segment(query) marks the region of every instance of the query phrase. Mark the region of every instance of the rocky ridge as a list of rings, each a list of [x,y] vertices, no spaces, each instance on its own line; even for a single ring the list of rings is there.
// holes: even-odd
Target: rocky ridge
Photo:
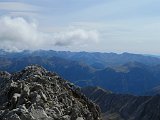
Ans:
[[[10,74],[6,72],[0,72],[1,85],[0,86],[0,120],[101,120],[100,115],[100,109],[97,105],[92,102],[87,98],[80,92],[80,88],[75,86],[71,83],[65,80],[64,80],[55,73],[52,73],[39,66],[35,65],[34,65],[26,67],[24,70],[13,74]]]
[[[85,95],[96,103],[101,107],[102,117],[103,120],[160,120],[160,95],[148,96],[137,96],[125,94],[116,94],[109,91],[103,90],[102,88],[96,87],[87,87],[83,89],[82,90],[82,91]]]

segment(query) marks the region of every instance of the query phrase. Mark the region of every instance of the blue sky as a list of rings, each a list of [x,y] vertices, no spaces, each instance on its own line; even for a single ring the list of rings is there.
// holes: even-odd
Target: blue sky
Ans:
[[[126,52],[140,53],[151,54],[160,54],[159,46],[160,46],[160,0],[93,0],[16,0],[0,0],[0,27],[4,30],[0,30],[0,39],[1,43],[0,48],[13,50],[30,49],[49,49],[60,50],[83,51],[91,51],[114,52],[119,52],[117,53]]]

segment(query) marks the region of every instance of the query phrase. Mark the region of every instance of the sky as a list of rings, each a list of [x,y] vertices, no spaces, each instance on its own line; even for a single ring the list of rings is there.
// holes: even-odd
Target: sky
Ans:
[[[160,0],[0,0],[0,49],[4,49],[10,51],[32,50],[45,49],[72,51],[89,51],[110,52],[114,52],[119,53],[126,52],[148,54],[160,54]]]

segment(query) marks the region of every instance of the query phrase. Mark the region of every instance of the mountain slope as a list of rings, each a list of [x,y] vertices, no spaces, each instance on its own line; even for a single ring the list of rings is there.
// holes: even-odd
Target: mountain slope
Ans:
[[[79,88],[57,76],[57,74],[46,71],[44,68],[37,66],[29,66],[19,72],[15,73],[11,75],[5,72],[1,72],[0,77],[2,80],[2,82],[0,86],[0,119],[3,120],[100,120],[100,111],[99,107],[92,102],[87,99],[80,91]]]
[[[86,86],[90,85],[97,86],[97,85],[103,88],[112,90],[113,92],[120,93],[126,93],[138,95],[142,95],[144,94],[158,85],[160,85],[160,66],[158,65],[153,67],[145,65],[141,63],[135,62],[126,63],[126,64],[120,66],[108,67],[102,70],[98,70],[88,65],[74,61],[69,60],[57,57],[50,57],[50,58],[38,56],[28,56],[30,57],[13,58],[15,59],[7,58],[0,58],[0,70],[11,72],[15,72],[20,70],[24,68],[26,66],[34,64],[38,64],[51,71],[54,71],[58,73],[64,78],[69,80],[77,85],[82,86]]]
[[[145,95],[150,95],[151,96],[159,94],[160,96],[160,85],[159,85],[155,87],[148,91],[147,91]]]
[[[128,62],[134,62],[132,61],[141,62],[143,61],[145,64],[152,65],[158,64],[160,63],[160,59],[155,57],[140,55],[142,54],[121,53],[123,54],[109,53],[92,52],[77,52],[61,51],[36,51],[32,53],[38,55],[40,55],[45,54],[46,56],[51,55],[52,55],[60,57],[67,59],[79,61],[86,63],[91,65],[95,63],[100,63],[104,65],[115,65],[124,64]]]
[[[80,62],[93,66],[103,69],[109,66],[121,65],[130,62],[142,62],[147,65],[155,65],[160,64],[160,58],[155,57],[151,56],[146,56],[139,54],[124,53],[120,54],[113,53],[109,53],[91,52],[78,52],[60,51],[36,51],[31,54],[36,55],[42,55],[51,56],[51,55],[63,58]]]
[[[144,94],[160,84],[160,64],[158,65],[160,59],[154,57],[150,57],[141,55],[125,53],[121,54],[109,53],[94,53],[82,52],[52,51],[45,51],[25,51],[17,53],[8,53],[4,51],[0,52],[0,70],[4,70],[12,73],[18,71],[22,69],[26,66],[33,64],[38,64],[51,71],[54,71],[60,74],[64,78],[69,80],[75,84],[81,86],[88,86],[92,85],[93,86],[97,85],[103,88],[112,90],[113,92],[120,93],[126,93],[138,95],[144,95]],[[136,61],[142,61],[140,62],[134,62]],[[153,64],[155,66],[150,66]],[[105,62],[105,65],[102,63]]]
[[[153,75],[151,71],[142,64],[136,63],[130,63],[126,64],[117,69],[113,68],[107,68],[103,70],[97,71],[94,75],[93,80],[92,78],[94,84],[100,86],[104,88],[107,88],[115,92],[124,93],[138,94],[142,94],[146,92],[148,90],[152,88],[158,84],[160,84],[160,82],[158,78]],[[153,81],[154,79],[154,83]],[[122,70],[123,69],[125,70]]]
[[[51,50],[45,51],[46,50],[30,51],[14,52],[15,53],[6,52],[2,50],[0,50],[0,57],[15,58],[25,57],[32,56],[40,56],[45,58],[49,58],[54,56],[66,59],[73,61],[76,61],[84,63],[92,66],[93,67],[100,69],[103,69],[109,66],[121,65],[130,62],[142,62],[147,65],[155,65],[160,64],[160,58],[152,56],[148,56],[139,54],[126,53],[118,54],[114,53],[110,53],[92,52],[79,52],[61,51],[55,51]]]
[[[159,115],[160,109],[160,95],[152,96],[137,96],[121,94],[117,94],[111,93],[107,91],[99,89],[97,89],[97,87],[89,87],[82,89],[82,92],[88,96],[86,97],[88,97],[95,102],[100,106],[103,114],[103,119],[106,120],[159,120],[160,118],[160,113]],[[86,94],[88,93],[89,90],[90,92],[90,94]],[[100,91],[98,92],[95,91]],[[92,92],[91,90],[92,88]]]
[[[66,79],[68,79],[72,82],[75,82],[79,80],[83,80],[91,78],[92,74],[95,70],[95,69],[85,64],[80,63],[75,61],[67,60],[62,58],[56,57],[50,57],[50,58],[38,56],[27,56],[29,57],[16,58],[12,59],[10,58],[6,58],[6,60],[0,58],[1,63],[0,61],[0,70],[11,72],[15,72],[20,70],[24,68],[24,67],[29,65],[36,64],[40,65],[46,68],[51,71],[54,71],[58,73],[63,77]],[[4,64],[4,62],[5,60],[7,64]]]

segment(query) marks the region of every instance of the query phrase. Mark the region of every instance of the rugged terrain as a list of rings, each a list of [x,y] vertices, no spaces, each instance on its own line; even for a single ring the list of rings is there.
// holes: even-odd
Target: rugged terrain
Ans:
[[[6,71],[10,73],[16,72],[21,70],[26,66],[34,64],[37,64],[42,66],[48,70],[56,72],[65,79],[66,79],[75,84],[82,87],[87,86],[100,86],[101,88],[108,89],[116,93],[129,94],[140,95],[144,95],[147,93],[151,94],[156,90],[157,93],[157,88],[160,84],[160,58],[150,56],[146,56],[138,54],[133,54],[125,53],[121,54],[111,53],[102,53],[92,52],[94,53],[84,52],[52,51],[53,50],[47,51],[40,50],[38,51],[33,51],[11,52],[7,52],[0,50],[0,71]]]
[[[22,70],[22,71],[11,74],[10,74],[6,72],[0,72],[1,85],[0,86],[0,120],[100,120],[100,110],[98,106],[89,100],[82,94],[81,93],[80,89],[69,82],[65,80],[64,80],[56,74],[47,71],[43,68],[39,66],[35,65],[37,66],[29,66]]]
[[[82,88],[82,92],[92,100],[100,106],[103,114],[103,119],[106,120],[160,120],[160,95],[148,96],[136,96],[124,94],[116,94],[98,87],[87,87],[83,89]]]

